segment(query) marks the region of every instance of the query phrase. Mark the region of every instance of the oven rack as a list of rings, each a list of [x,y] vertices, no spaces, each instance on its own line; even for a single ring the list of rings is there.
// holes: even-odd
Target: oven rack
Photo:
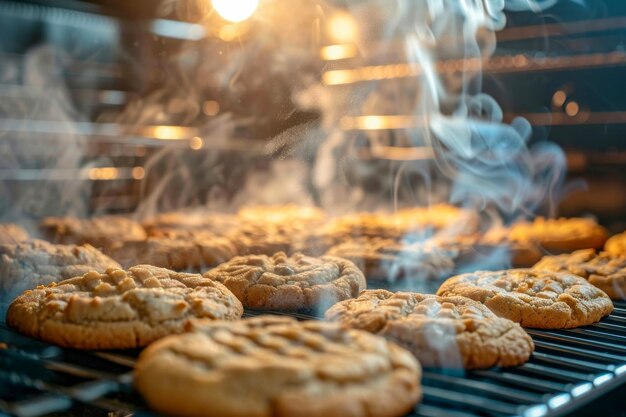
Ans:
[[[425,369],[422,382],[423,400],[409,416],[414,417],[449,416],[453,417],[492,416],[554,417],[570,413],[626,381],[626,302],[615,302],[615,311],[600,322],[586,327],[568,330],[527,330],[536,343],[536,350],[529,362],[519,367],[465,372],[461,371]],[[155,416],[132,388],[132,368],[139,351],[81,351],[61,348],[20,335],[0,322],[0,416],[36,417],[41,416],[68,416],[73,415],[119,417],[131,416],[144,417]],[[299,319],[317,319],[309,314],[288,314]],[[253,316],[263,313],[256,311],[246,311],[245,316]]]

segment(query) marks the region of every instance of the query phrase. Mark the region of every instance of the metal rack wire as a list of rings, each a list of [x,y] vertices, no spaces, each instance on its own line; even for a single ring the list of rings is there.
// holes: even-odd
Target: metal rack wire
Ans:
[[[426,369],[422,380],[424,399],[411,415],[417,417],[450,416],[454,417],[493,416],[553,417],[571,412],[626,381],[626,302],[616,302],[613,314],[596,324],[582,328],[556,331],[528,330],[536,345],[536,350],[529,362],[519,367],[465,372],[461,371]],[[80,351],[61,348],[24,337],[0,322],[0,416],[28,417],[74,415],[89,416],[152,416],[146,405],[132,388],[132,368],[139,351]],[[308,314],[292,314],[298,319],[316,319]],[[246,311],[247,316],[259,315],[257,311]]]

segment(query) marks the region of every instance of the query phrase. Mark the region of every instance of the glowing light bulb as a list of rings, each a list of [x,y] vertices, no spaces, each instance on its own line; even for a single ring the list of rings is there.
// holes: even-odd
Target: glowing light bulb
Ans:
[[[212,0],[213,7],[222,18],[231,22],[240,22],[245,20],[252,16],[258,5],[259,0]]]

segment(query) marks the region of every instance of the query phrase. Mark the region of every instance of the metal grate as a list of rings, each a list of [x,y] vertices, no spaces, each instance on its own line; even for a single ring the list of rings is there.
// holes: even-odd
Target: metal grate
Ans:
[[[494,369],[470,372],[426,369],[422,380],[424,399],[411,415],[428,417],[439,416],[463,417],[478,416],[517,416],[532,417],[557,416],[571,412],[626,381],[626,302],[615,302],[615,309],[612,315],[593,325],[578,329],[553,331],[527,330],[536,343],[536,351],[529,362],[516,368]],[[132,387],[132,367],[139,351],[82,351],[63,349],[22,336],[0,322],[0,416],[15,416],[24,417],[78,415],[83,416],[154,416]],[[304,314],[292,314],[298,319],[311,319],[316,317]],[[246,311],[248,317],[260,312]]]

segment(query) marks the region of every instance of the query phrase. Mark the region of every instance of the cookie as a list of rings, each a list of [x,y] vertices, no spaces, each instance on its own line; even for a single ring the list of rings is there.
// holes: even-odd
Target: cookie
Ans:
[[[142,347],[162,337],[182,331],[190,318],[205,318],[225,320],[239,319],[243,312],[242,305],[232,293],[222,285],[199,275],[180,273],[142,264],[126,271],[119,269],[109,269],[104,274],[90,272],[82,276],[26,291],[12,302],[7,313],[7,324],[23,334],[66,347],[85,349],[124,349]]]
[[[543,255],[543,251],[539,246],[538,242],[530,240],[531,236],[525,236],[518,233],[515,237],[511,237],[511,229],[501,226],[491,228],[480,240],[479,245],[485,247],[502,248],[507,252],[503,255],[510,259],[510,264],[514,267],[529,267],[533,265],[541,259]]]
[[[159,238],[153,237],[143,241],[123,241],[117,243],[106,252],[125,268],[139,264],[146,264],[178,271],[193,271],[202,272],[221,263],[229,260],[236,255],[236,250],[231,241],[223,237],[213,236],[204,234],[183,239]]]
[[[408,233],[419,232],[425,230],[431,230],[439,233],[444,231],[452,235],[457,235],[470,234],[477,231],[479,223],[479,218],[476,212],[447,204],[435,204],[431,206],[403,208],[399,210],[394,214],[397,224]]]
[[[318,258],[309,257],[299,253],[289,256],[280,251],[272,256],[260,255],[239,256],[205,273],[205,277],[222,283],[236,295],[245,307],[256,309],[267,309],[292,311],[304,309],[312,309],[323,312],[333,303],[357,296],[366,286],[365,278],[359,269],[350,261],[330,256]]]
[[[276,224],[299,223],[310,225],[322,224],[325,220],[325,214],[320,208],[309,206],[303,206],[291,204],[285,205],[251,206],[241,208],[238,212],[238,217],[245,222],[262,223],[260,224],[272,223]]]
[[[130,219],[119,216],[103,216],[89,219],[82,219],[71,217],[57,218],[59,217],[49,217],[42,220],[40,224],[40,228],[47,239],[55,243],[72,244],[82,244],[86,243],[92,245],[97,248],[107,248],[113,244],[121,240],[145,240],[147,236],[146,232],[140,224]]]
[[[596,253],[594,249],[586,249],[567,254],[545,257],[533,267],[534,269],[561,272],[567,272],[585,278],[592,284],[606,293],[611,299],[618,300],[622,300],[626,299],[626,256],[614,256],[607,252]]]
[[[626,232],[624,232],[613,236],[606,241],[604,248],[605,251],[614,256],[626,256]]]
[[[1,305],[7,304],[18,294],[28,289],[58,281],[82,275],[90,271],[103,272],[110,268],[120,268],[119,264],[113,260],[89,245],[78,246],[74,245],[57,245],[39,240],[32,240],[20,243],[0,245],[0,309],[3,314],[5,309]]]
[[[550,253],[557,253],[570,252],[581,249],[586,249],[591,248],[595,249],[602,248],[608,237],[606,229],[596,223],[594,220],[585,218],[570,218],[548,219],[538,217],[532,222],[523,222],[511,226],[509,233],[509,239],[514,242],[531,242],[536,244],[541,248]]]
[[[163,213],[146,220],[142,224],[149,236],[160,237],[173,237],[172,234],[177,232],[180,237],[187,235],[185,233],[195,233],[205,231],[214,234],[225,234],[238,227],[241,223],[237,216],[231,214],[221,213],[197,209],[196,210],[182,211]]]
[[[334,237],[337,242],[349,240],[353,238],[370,237],[401,239],[406,231],[402,228],[402,224],[392,215],[388,213],[376,212],[363,212],[343,216],[332,220],[320,229],[320,232]]]
[[[246,223],[226,235],[227,238],[234,244],[239,255],[272,255],[277,252],[294,253],[294,243],[300,241],[304,238],[307,229],[304,225],[297,223],[269,223],[265,224],[253,223]]]
[[[571,274],[531,269],[514,269],[499,271],[481,271],[455,276],[443,283],[437,292],[438,296],[464,296],[483,303],[497,315],[518,322],[524,327],[554,329],[579,327],[596,322],[613,311],[613,305],[609,297],[602,291],[592,285],[583,278]]]
[[[28,240],[30,236],[26,230],[19,226],[15,224],[8,223],[0,224],[0,244],[12,244]]]
[[[329,249],[326,255],[340,257],[350,260],[362,270],[368,280],[380,280],[392,282],[402,278],[413,280],[434,280],[448,275],[454,270],[454,262],[450,252],[431,246],[420,244],[405,244],[389,238],[367,238],[363,237],[349,240]]]
[[[534,349],[533,341],[519,325],[507,319],[498,317],[482,304],[464,297],[441,297],[410,292],[392,292],[384,290],[367,290],[362,292],[358,298],[344,301],[333,306],[324,314],[327,320],[339,322],[355,329],[364,330],[383,337],[411,351],[423,366],[472,369],[487,368],[494,366],[514,366],[526,363]]]
[[[190,332],[166,338],[148,347],[140,356],[135,366],[134,379],[137,389],[152,408],[161,413],[189,417],[268,417],[291,416],[314,417],[339,416],[364,417],[400,417],[409,412],[420,397],[420,366],[410,353],[380,337],[361,331],[348,329],[338,324],[313,321],[298,322],[288,317],[263,316],[230,323],[218,322],[196,324]]]

